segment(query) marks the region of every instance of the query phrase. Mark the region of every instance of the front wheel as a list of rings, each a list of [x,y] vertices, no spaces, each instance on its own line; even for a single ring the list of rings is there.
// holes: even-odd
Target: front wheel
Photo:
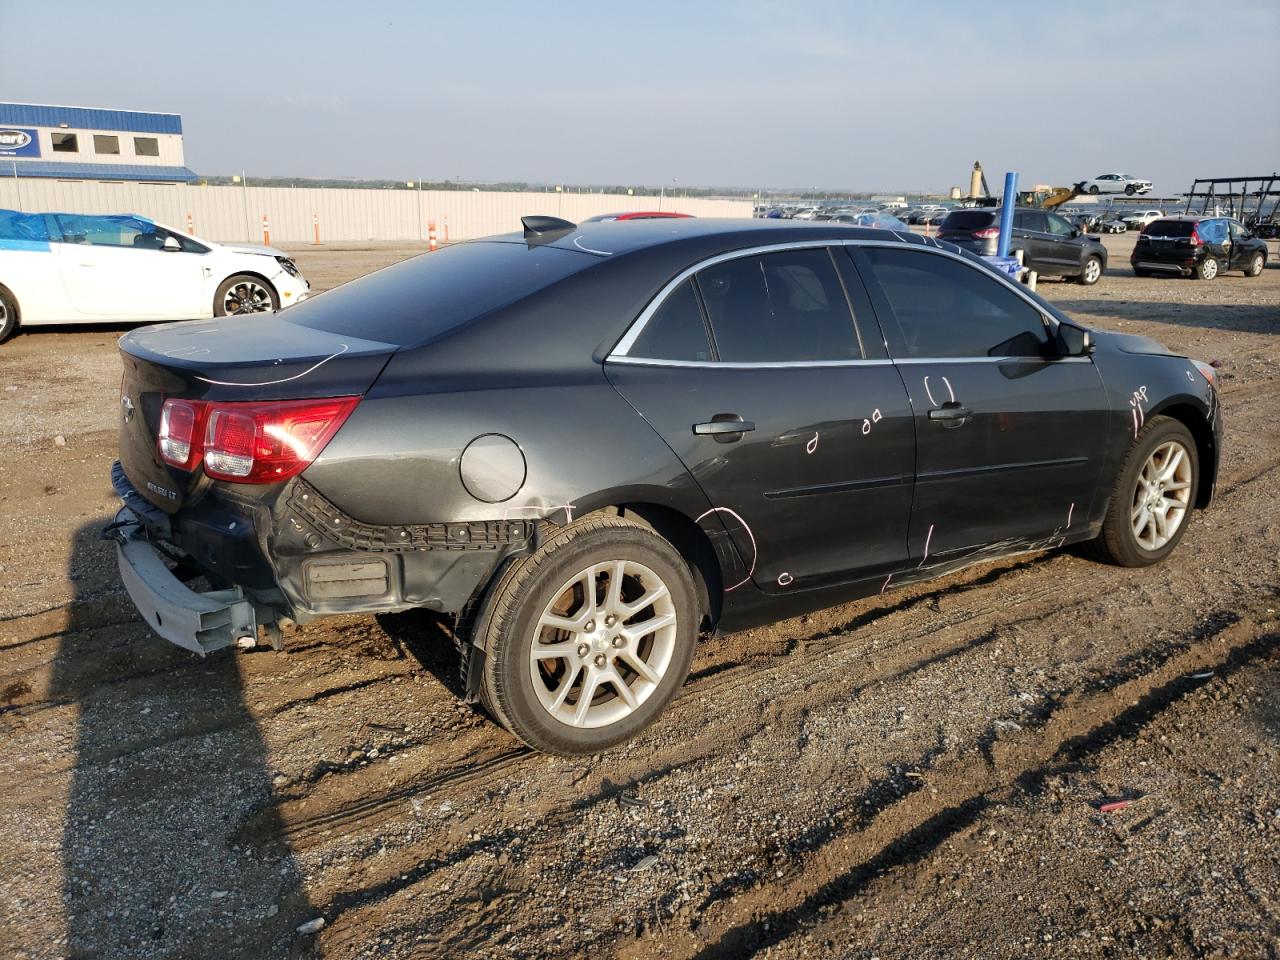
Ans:
[[[1195,267],[1193,272],[1196,279],[1203,280],[1212,280],[1218,275],[1219,267],[1217,260],[1211,256],[1205,256]]]
[[[214,303],[214,316],[241,315],[279,311],[279,297],[273,286],[262,278],[252,275],[244,274],[231,276],[220,284],[215,294]]]
[[[678,551],[649,528],[617,517],[591,517],[575,523],[549,539],[536,553],[510,568],[487,600],[476,627],[476,639],[485,651],[480,681],[480,701],[497,721],[536,750],[563,755],[593,754],[631,738],[655,720],[682,685],[691,662],[700,620],[692,573]]]
[[[1102,274],[1102,268],[1100,259],[1095,256],[1090,256],[1086,261],[1079,275],[1079,282],[1084,285],[1093,285],[1097,283]]]
[[[1249,265],[1245,270],[1245,276],[1250,277],[1256,277],[1262,274],[1265,264],[1265,257],[1260,251],[1251,258]],[[0,339],[3,339],[3,334],[0,332]]]
[[[1132,184],[1126,185],[1125,190],[1126,195],[1132,196],[1136,193],[1136,189]]]
[[[16,304],[7,292],[0,290],[0,344],[9,338],[17,328],[18,318],[18,313]]]
[[[1185,532],[1198,483],[1198,452],[1192,436],[1180,421],[1156,415],[1146,422],[1123,465],[1111,496],[1108,511],[1099,537],[1086,546],[1097,559],[1123,566],[1136,567],[1152,565],[1164,559],[1176,546]]]
[[[1099,189],[1096,184],[1092,185],[1088,188],[1088,192],[1093,195],[1097,195],[1099,193]]]

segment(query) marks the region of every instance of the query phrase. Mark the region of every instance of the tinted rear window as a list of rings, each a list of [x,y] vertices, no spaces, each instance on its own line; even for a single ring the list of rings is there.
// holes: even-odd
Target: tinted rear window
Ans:
[[[954,211],[947,216],[942,225],[945,229],[968,230],[977,230],[990,226],[996,222],[996,214],[987,211],[967,210],[965,211]]]
[[[1150,235],[1168,237],[1177,237],[1181,238],[1190,236],[1196,224],[1192,221],[1170,220],[1155,220],[1146,227],[1144,232]]]
[[[288,309],[281,317],[297,325],[332,333],[405,346],[424,342],[494,310],[504,307],[598,262],[594,256],[544,245],[531,249],[522,243],[480,242],[463,243],[407,260],[353,281]]]

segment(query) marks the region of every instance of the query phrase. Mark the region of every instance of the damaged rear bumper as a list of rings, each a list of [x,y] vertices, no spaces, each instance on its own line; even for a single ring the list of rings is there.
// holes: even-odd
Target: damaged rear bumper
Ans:
[[[254,605],[239,588],[199,593],[191,590],[172,573],[163,556],[147,537],[144,526],[132,509],[125,507],[119,511],[110,533],[115,542],[121,580],[143,619],[164,639],[202,655],[232,644],[242,637],[257,638],[257,620]]]

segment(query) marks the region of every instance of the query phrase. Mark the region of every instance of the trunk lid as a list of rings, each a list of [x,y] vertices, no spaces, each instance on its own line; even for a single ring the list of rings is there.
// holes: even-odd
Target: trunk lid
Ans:
[[[297,326],[278,316],[225,318],[140,328],[124,336],[119,343],[124,371],[121,390],[120,459],[126,476],[141,496],[170,514],[178,511],[204,475],[199,469],[189,472],[169,466],[161,460],[156,443],[164,400],[178,398],[218,401],[280,400],[364,395],[396,349],[394,345]]]

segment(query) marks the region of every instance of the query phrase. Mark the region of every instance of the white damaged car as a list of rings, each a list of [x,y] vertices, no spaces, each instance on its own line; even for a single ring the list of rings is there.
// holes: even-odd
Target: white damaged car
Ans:
[[[198,239],[139,216],[0,211],[0,342],[12,334],[18,325],[179,320],[274,311],[307,298],[310,287],[289,255],[264,246],[219,244]]]

